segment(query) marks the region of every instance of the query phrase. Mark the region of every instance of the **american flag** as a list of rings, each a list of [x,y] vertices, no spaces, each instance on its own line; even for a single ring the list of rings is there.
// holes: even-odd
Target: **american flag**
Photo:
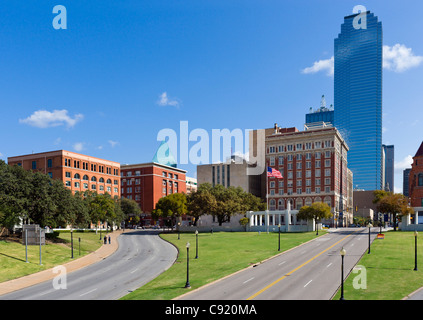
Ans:
[[[280,171],[277,170],[270,167],[268,167],[267,174],[268,177],[273,177],[282,179],[283,178],[280,172]]]

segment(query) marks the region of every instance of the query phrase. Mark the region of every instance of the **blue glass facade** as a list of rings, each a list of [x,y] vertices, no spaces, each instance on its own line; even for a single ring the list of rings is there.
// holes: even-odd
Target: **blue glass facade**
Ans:
[[[382,25],[374,14],[367,11],[366,28],[358,28],[353,22],[357,14],[345,17],[341,28],[341,32],[334,41],[334,124],[340,132],[350,148],[348,155],[348,166],[353,173],[353,186],[366,190],[377,190],[382,189],[383,182],[382,167],[382,36]]]

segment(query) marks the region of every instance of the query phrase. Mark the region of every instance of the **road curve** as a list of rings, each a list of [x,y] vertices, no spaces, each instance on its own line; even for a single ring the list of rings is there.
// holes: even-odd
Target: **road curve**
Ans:
[[[124,233],[118,237],[119,247],[116,252],[99,262],[68,274],[61,281],[51,280],[7,294],[0,296],[0,300],[113,300],[118,299],[147,283],[171,266],[177,258],[177,250],[174,246],[160,238],[158,231],[144,230],[139,230],[129,233]]]

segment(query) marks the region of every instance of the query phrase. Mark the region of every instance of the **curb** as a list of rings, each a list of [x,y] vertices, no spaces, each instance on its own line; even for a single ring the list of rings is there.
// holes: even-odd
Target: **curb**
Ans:
[[[70,261],[60,266],[66,267],[66,273],[70,273],[100,261],[106,258],[115,252],[119,246],[117,239],[124,232],[121,230],[110,233],[111,239],[111,244],[103,245],[100,248],[93,252],[75,260]],[[50,280],[57,276],[57,272],[54,271],[55,267],[25,276],[0,283],[0,296],[9,293],[31,286]]]

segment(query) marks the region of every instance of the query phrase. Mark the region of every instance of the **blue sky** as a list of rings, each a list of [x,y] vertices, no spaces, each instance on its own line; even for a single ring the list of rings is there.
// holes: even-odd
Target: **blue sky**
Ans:
[[[280,126],[303,128],[305,116],[310,107],[319,108],[320,98],[324,93],[328,105],[333,103],[333,78],[330,74],[330,59],[333,55],[333,42],[339,33],[344,16],[351,14],[355,5],[362,5],[377,15],[383,25],[386,64],[383,79],[383,143],[395,145],[395,161],[397,165],[395,180],[396,191],[402,191],[402,172],[422,142],[423,63],[422,20],[423,3],[419,0],[397,1],[302,0],[298,1],[246,0],[180,0],[64,1],[26,0],[22,1],[3,1],[0,5],[0,106],[2,111],[0,119],[0,159],[23,154],[64,149],[124,163],[150,162],[160,144],[156,136],[161,129],[169,128],[179,133],[180,121],[188,121],[189,129],[202,128],[211,134],[212,129],[256,129],[272,127],[275,122]],[[57,15],[52,12],[56,4],[66,7],[67,29],[54,29],[52,22]],[[195,164],[180,165],[190,176],[196,176]]]

